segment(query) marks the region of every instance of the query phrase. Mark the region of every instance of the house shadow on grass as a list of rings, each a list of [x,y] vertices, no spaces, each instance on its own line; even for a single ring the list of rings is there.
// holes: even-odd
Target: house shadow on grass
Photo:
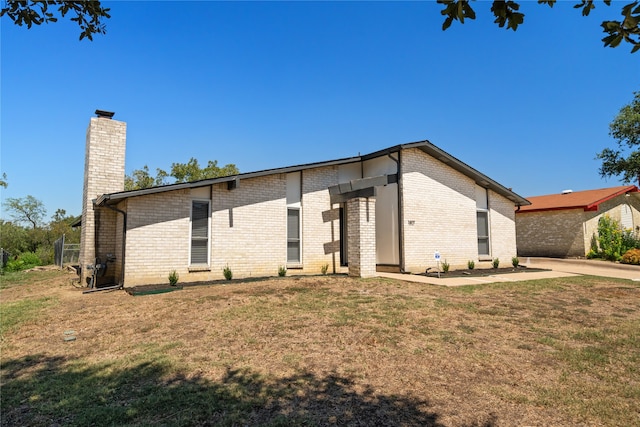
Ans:
[[[64,425],[216,425],[289,426],[293,425],[316,426],[334,425],[345,426],[442,426],[428,401],[411,397],[380,393],[366,387],[357,387],[351,379],[335,374],[320,377],[308,372],[301,372],[285,378],[269,378],[248,369],[240,370],[229,369],[220,381],[212,381],[199,376],[187,378],[167,361],[97,363],[90,366],[83,362],[34,354],[25,358],[2,361],[1,425],[59,426]],[[495,419],[474,426],[488,427],[495,424]]]

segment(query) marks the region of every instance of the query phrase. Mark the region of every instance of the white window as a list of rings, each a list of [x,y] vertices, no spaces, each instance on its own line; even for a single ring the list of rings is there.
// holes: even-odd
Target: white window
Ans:
[[[286,179],[287,227],[287,265],[292,268],[300,268],[302,264],[302,237],[301,216],[302,202],[301,204],[302,176],[302,172],[292,172],[287,174]]]
[[[294,208],[287,208],[287,263],[298,264],[301,262],[300,250],[301,246],[300,231],[300,209]]]
[[[193,200],[191,214],[191,234],[190,257],[190,265],[208,265],[209,261],[209,209],[209,200]]]
[[[489,257],[490,255],[489,221],[488,198],[487,189],[476,185],[477,228],[478,253],[479,257]]]

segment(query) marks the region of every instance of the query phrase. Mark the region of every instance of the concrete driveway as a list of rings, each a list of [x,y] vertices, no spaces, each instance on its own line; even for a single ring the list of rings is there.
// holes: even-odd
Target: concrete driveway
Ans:
[[[467,277],[445,278],[444,274],[442,278],[421,276],[420,275],[378,272],[377,276],[400,280],[446,286],[457,286],[474,285],[501,282],[510,282],[575,276],[580,275],[591,275],[640,281],[640,266],[633,266],[598,260],[572,259],[538,258],[521,258],[521,264],[531,268],[544,269],[549,271],[534,271],[492,275],[483,277]]]
[[[622,264],[599,260],[542,258],[533,257],[531,258],[521,258],[521,262],[528,267],[548,269],[559,272],[573,273],[584,275],[592,275],[633,280],[640,281],[640,266]]]

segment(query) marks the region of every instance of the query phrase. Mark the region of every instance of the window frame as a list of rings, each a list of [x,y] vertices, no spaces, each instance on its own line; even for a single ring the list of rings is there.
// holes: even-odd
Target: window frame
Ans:
[[[489,220],[489,210],[484,210],[478,209],[476,212],[476,223],[477,239],[478,246],[477,248],[479,258],[487,257],[491,257],[490,231]],[[479,215],[484,215],[486,222],[486,232],[487,232],[486,236],[480,236],[478,228],[479,221],[478,220]],[[487,253],[481,253],[480,248],[481,242],[484,244],[486,241]]]
[[[492,255],[491,240],[490,212],[489,199],[489,192],[487,188],[477,186],[484,191],[481,191],[482,199],[479,197],[480,195],[476,189],[476,225],[477,247],[477,253],[480,260],[491,259]],[[479,215],[484,215],[486,222],[486,235],[479,235]],[[481,253],[480,249],[482,244],[486,244],[487,249],[487,253]]]
[[[201,269],[203,268],[210,269],[211,253],[211,200],[207,199],[193,198],[195,199],[191,199],[190,212],[190,223],[188,264],[191,269]],[[193,262],[194,246],[194,205],[197,203],[207,205],[207,223],[206,230],[207,234],[206,237],[196,236],[195,239],[199,241],[206,241],[206,262]]]
[[[287,208],[287,227],[286,234],[287,232],[286,261],[287,267],[295,268],[296,267],[300,267],[302,264],[302,224],[301,207],[289,206]],[[290,233],[289,222],[289,212],[296,212],[298,217],[297,226],[298,238],[291,237]],[[291,260],[289,257],[289,243],[298,243],[297,260]]]

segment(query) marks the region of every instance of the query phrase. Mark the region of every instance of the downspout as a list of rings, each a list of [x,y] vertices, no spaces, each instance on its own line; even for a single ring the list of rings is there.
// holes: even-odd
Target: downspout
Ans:
[[[387,156],[396,163],[397,169],[397,182],[398,204],[398,229],[399,237],[398,235],[399,243],[399,265],[401,273],[405,273],[404,256],[404,246],[403,217],[403,200],[401,188],[402,179],[401,166],[401,151],[398,151],[398,160],[391,156],[391,152]]]
[[[121,254],[122,260],[121,269],[120,288],[124,288],[125,268],[125,264],[126,242],[127,218],[127,213],[124,211],[114,207],[106,203],[105,202],[105,207],[123,215],[123,219],[122,242],[122,249]]]

